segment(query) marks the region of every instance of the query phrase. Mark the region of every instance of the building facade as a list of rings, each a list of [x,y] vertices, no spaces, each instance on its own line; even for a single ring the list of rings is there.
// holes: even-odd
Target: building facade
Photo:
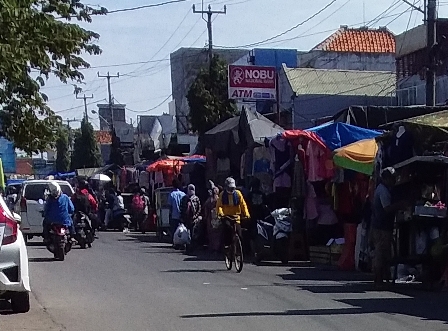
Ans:
[[[377,29],[371,29],[366,27],[356,28],[348,28],[348,26],[342,26],[334,33],[307,53],[298,52],[298,67],[321,69],[355,70],[362,71],[386,71],[395,72],[395,35],[385,27],[381,27]]]
[[[291,129],[304,129],[315,126],[318,119],[328,116],[333,116],[341,110],[353,105],[393,105],[395,101],[395,73],[376,71],[337,70],[302,68],[290,68],[283,66],[279,79],[279,103],[282,111],[290,113],[291,122],[284,128]]]
[[[396,64],[397,84],[397,102],[399,106],[418,105],[424,105],[426,102],[426,71],[428,63],[428,58],[426,48],[426,25],[421,25],[397,36]],[[436,34],[437,47],[434,50],[436,53],[438,64],[436,68],[436,104],[446,104],[448,99],[448,57],[446,36],[448,35],[448,19],[439,19],[437,23]]]
[[[100,130],[110,131],[111,127],[112,121],[117,122],[126,122],[126,104],[112,104],[112,107],[109,106],[109,104],[97,104],[99,117],[100,121]],[[113,112],[113,117],[112,115]]]

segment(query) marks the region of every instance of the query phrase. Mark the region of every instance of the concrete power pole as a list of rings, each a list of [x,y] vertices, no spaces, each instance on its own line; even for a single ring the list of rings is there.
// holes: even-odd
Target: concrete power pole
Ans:
[[[427,12],[427,42],[428,64],[426,75],[426,106],[436,106],[436,46],[436,35],[437,13],[437,0],[428,0],[426,14]]]
[[[87,99],[93,99],[93,94],[90,96],[86,96],[85,93],[83,97],[78,97],[78,95],[76,95],[76,99],[83,99],[84,101],[84,115],[87,122],[89,121],[88,118],[87,103]]]
[[[193,5],[193,13],[206,14],[207,14],[207,18],[206,23],[207,21],[208,37],[208,52],[209,62],[210,64],[213,58],[213,45],[212,24],[212,18],[213,14],[226,14],[226,6],[224,6],[224,10],[222,11],[212,11],[211,6],[211,5],[208,6],[208,10],[207,11],[201,10],[196,10],[195,5]]]
[[[119,73],[116,74],[118,75],[110,75],[109,71],[107,74],[108,75],[100,75],[99,71],[98,73],[98,77],[103,78],[107,78],[108,89],[109,103],[109,109],[111,113],[111,126],[113,129],[114,118],[113,109],[112,105],[113,105],[112,95],[111,88],[110,79],[113,78],[119,78]]]

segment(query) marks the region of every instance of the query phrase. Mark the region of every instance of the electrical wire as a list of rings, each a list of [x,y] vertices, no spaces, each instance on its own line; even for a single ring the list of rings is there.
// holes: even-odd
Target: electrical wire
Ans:
[[[303,21],[288,29],[272,37],[257,42],[244,45],[235,46],[232,48],[244,48],[257,46],[275,39],[284,35],[292,31],[308,22],[323,12],[328,8],[334,3],[338,0],[332,0],[332,1],[315,13]]]

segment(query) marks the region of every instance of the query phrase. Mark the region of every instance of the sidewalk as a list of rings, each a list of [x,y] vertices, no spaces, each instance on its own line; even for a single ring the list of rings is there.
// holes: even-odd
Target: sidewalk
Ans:
[[[11,312],[9,303],[4,301],[0,301],[0,320],[1,330],[7,331],[11,330],[18,331],[26,331],[30,330],[35,331],[59,331],[65,329],[61,326],[56,324],[42,306],[38,302],[31,292],[30,299],[31,308],[28,313],[22,314],[14,314]]]

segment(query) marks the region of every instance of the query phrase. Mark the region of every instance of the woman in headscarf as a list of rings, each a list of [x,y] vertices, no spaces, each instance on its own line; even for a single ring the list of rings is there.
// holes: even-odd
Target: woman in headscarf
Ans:
[[[216,208],[216,204],[218,200],[219,196],[219,188],[215,186],[213,182],[210,181],[209,197],[205,203],[204,208],[204,216],[206,223],[207,230],[208,244],[209,249],[213,252],[219,252],[221,246],[221,242],[222,230],[220,226],[220,223],[217,217]]]

